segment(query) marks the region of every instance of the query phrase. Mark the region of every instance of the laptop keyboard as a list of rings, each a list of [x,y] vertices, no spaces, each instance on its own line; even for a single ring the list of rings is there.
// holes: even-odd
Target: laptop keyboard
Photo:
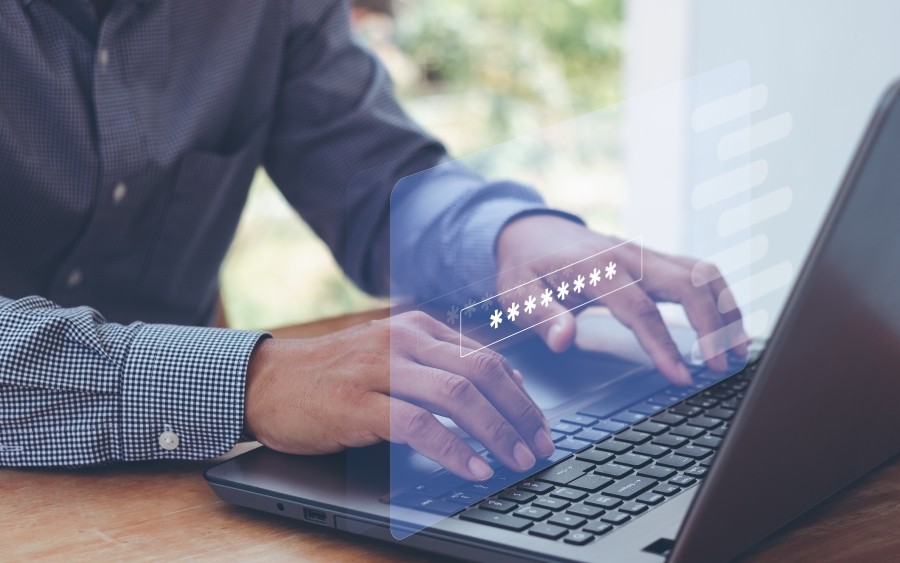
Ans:
[[[727,378],[699,367],[694,373],[695,385],[686,388],[660,384],[661,378],[652,371],[631,376],[604,398],[552,423],[556,451],[549,459],[538,461],[540,471],[523,481],[523,475],[512,472],[487,453],[482,454],[495,469],[494,477],[481,483],[464,482],[446,472],[393,497],[390,502],[469,521],[575,545],[587,545],[596,538],[625,525],[698,483],[705,475],[755,370],[755,363]],[[621,404],[634,404],[620,411]]]

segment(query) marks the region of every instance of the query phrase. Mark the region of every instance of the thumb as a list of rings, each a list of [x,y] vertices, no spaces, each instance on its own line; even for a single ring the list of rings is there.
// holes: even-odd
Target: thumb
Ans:
[[[535,329],[546,344],[551,350],[558,353],[566,351],[573,343],[575,339],[576,327],[576,323],[573,314],[557,304],[553,303],[545,313],[547,317],[556,317],[539,324]]]

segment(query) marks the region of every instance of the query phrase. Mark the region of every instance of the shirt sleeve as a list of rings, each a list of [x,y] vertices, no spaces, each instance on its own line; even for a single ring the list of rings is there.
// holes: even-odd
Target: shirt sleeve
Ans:
[[[509,219],[525,211],[546,209],[542,198],[532,188],[511,182],[489,182],[460,164],[449,160],[443,146],[417,126],[396,103],[389,77],[373,56],[355,42],[348,23],[347,2],[340,0],[321,2],[295,2],[286,50],[286,67],[265,159],[266,169],[280,190],[328,246],[349,277],[372,294],[412,295],[424,300],[495,275],[493,248],[498,232]],[[390,201],[397,181],[439,165],[440,173],[429,176],[422,189],[404,190],[403,197]],[[394,246],[393,269],[398,272],[409,272],[405,263],[415,263],[416,280],[390,275],[392,227],[394,239],[411,243]],[[450,261],[454,267],[452,276],[445,275]]]
[[[0,297],[0,426],[0,466],[74,466],[154,459],[202,459],[226,453],[238,440],[243,426],[244,388],[247,367],[252,350],[263,334],[231,330],[134,323],[126,326],[107,322],[89,307],[61,308],[38,296],[14,300]]]

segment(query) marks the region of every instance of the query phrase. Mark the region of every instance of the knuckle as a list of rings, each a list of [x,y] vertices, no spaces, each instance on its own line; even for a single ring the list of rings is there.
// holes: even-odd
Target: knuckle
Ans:
[[[505,359],[495,352],[489,351],[481,351],[471,356],[472,370],[473,374],[484,380],[489,380],[504,369],[505,365]]]
[[[411,436],[423,435],[427,433],[433,419],[432,415],[429,412],[419,408],[412,408],[405,411],[402,417],[401,424]]]
[[[471,381],[463,377],[454,376],[447,378],[443,385],[444,389],[443,394],[453,405],[467,401],[471,396],[475,389]]]
[[[693,269],[699,279],[703,280],[706,283],[721,278],[721,273],[715,265],[709,262],[701,261],[695,264]]]
[[[450,439],[441,440],[435,454],[438,459],[443,460],[449,459],[455,457],[459,450],[460,445],[458,440],[455,437]]]
[[[507,422],[501,417],[498,415],[490,417],[486,423],[484,429],[485,436],[488,441],[493,444],[506,442],[511,434],[511,428]]]

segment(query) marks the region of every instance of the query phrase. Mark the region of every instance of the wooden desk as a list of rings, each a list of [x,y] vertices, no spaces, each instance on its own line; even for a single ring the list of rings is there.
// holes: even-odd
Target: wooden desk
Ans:
[[[0,560],[53,559],[71,561],[75,560],[174,559],[230,560],[389,561],[436,561],[433,556],[226,504],[218,500],[202,478],[202,470],[215,462],[161,462],[141,463],[86,470],[0,470]],[[900,461],[896,458],[754,549],[746,561],[896,560],[900,554]],[[379,312],[337,318],[276,331],[277,335],[298,337],[319,335],[374,318]],[[247,450],[245,444],[228,455]]]

